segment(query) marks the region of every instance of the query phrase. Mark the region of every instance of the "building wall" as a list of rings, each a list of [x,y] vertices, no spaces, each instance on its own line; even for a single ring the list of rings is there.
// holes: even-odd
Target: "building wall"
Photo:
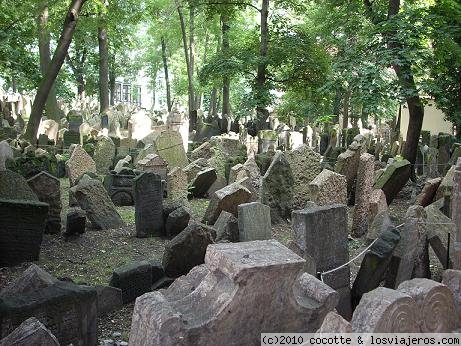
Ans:
[[[422,130],[430,131],[433,135],[441,132],[453,134],[453,124],[445,119],[445,116],[443,112],[435,107],[432,103],[425,106],[425,113],[424,117]],[[400,130],[402,135],[404,139],[406,138],[409,120],[409,114],[407,106],[402,107],[402,113]]]

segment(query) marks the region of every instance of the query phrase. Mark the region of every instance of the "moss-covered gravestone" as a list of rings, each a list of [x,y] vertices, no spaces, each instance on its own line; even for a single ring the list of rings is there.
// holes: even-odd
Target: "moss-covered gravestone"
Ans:
[[[389,164],[383,174],[378,178],[374,185],[373,189],[381,189],[385,193],[388,206],[397,194],[406,183],[410,175],[411,165],[408,160],[399,160]]]

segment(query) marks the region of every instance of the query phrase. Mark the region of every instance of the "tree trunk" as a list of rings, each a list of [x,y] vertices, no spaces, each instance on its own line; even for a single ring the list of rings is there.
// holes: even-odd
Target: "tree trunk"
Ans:
[[[223,75],[222,106],[222,115],[224,120],[224,116],[230,117],[231,113],[230,108],[230,79],[228,75]],[[225,58],[229,57],[228,56],[230,46],[229,37],[229,28],[230,30],[228,14],[221,14],[222,30],[222,51]]]
[[[108,109],[110,104],[109,97],[109,54],[108,49],[107,26],[106,19],[102,17],[99,24],[98,29],[99,58],[99,85],[100,107],[100,113],[104,113]]]
[[[195,68],[195,8],[192,6],[190,6],[189,11],[189,54],[190,68],[192,76],[193,76]],[[191,95],[192,107],[193,110],[196,110],[195,94],[195,90],[193,90],[193,94]]]
[[[162,55],[164,71],[165,82],[166,90],[167,106],[168,112],[171,112],[172,107],[171,98],[171,89],[169,77],[168,64],[166,48],[166,45],[164,37],[161,38],[162,51]]]
[[[116,80],[115,65],[115,53],[111,54],[109,58],[110,62],[109,71],[109,79],[110,99],[110,105],[113,106],[115,105]]]
[[[188,78],[188,101],[189,115],[190,131],[194,130],[196,129],[197,119],[196,112],[194,108],[194,95],[193,74],[190,63],[188,46],[186,29],[183,12],[182,11],[182,6],[179,0],[176,1],[177,10],[179,17],[183,43],[185,55],[186,66]]]
[[[49,16],[48,1],[46,0],[41,2],[39,14],[37,19],[38,31],[38,41],[39,50],[40,66],[42,77],[46,75],[49,65],[51,61],[50,50],[50,33],[48,29],[48,20]],[[45,107],[45,114],[48,119],[59,120],[59,115],[60,113],[57,101],[55,83],[53,83],[48,96]]]
[[[27,127],[24,137],[32,141],[36,138],[40,122],[45,105],[47,99],[50,91],[63,64],[76,27],[80,11],[86,0],[72,0],[65,18],[62,32],[56,49],[46,74],[42,79],[38,88]]]
[[[17,91],[17,81],[15,77],[12,77],[12,89],[15,94]]]
[[[265,124],[269,114],[268,110],[266,108],[268,93],[266,89],[267,75],[267,64],[266,60],[268,51],[269,39],[268,16],[269,18],[269,0],[262,0],[261,15],[260,45],[260,61],[257,68],[257,74],[255,82],[256,90],[255,97],[256,95],[256,108],[258,123],[258,129],[262,129],[265,128]]]

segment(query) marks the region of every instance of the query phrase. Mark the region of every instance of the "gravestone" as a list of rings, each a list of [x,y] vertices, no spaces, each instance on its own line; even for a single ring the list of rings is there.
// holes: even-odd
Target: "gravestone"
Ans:
[[[103,185],[98,179],[94,179],[85,174],[79,181],[77,185],[73,186],[70,190],[81,208],[85,211],[88,218],[94,228],[103,230],[108,229],[112,229],[122,227],[124,223],[121,218]]]
[[[441,174],[445,174],[449,167],[448,163],[450,159],[450,152],[453,140],[452,136],[449,134],[440,133],[438,137],[438,157],[437,162],[438,160],[439,171]]]
[[[304,260],[279,243],[272,240],[239,243],[213,244],[208,246],[205,259],[205,264],[194,268],[185,276],[179,278],[166,290],[148,293],[137,299],[133,314],[129,344],[135,346],[141,345],[145,346],[156,345],[170,346],[182,343],[186,345],[255,345],[261,343],[261,332],[271,331],[307,333],[317,330],[327,313],[333,310],[338,301],[338,294],[311,275],[303,272]],[[277,316],[277,318],[267,318],[263,316]]]
[[[239,240],[243,242],[247,241],[262,240],[267,240],[272,238],[272,232],[270,212],[270,207],[267,206],[258,202],[254,202],[250,203],[246,203],[238,205],[238,218],[239,236]]]
[[[211,225],[215,223],[219,216],[222,211],[226,211],[231,213],[236,217],[238,213],[238,205],[249,202],[251,197],[251,192],[246,188],[237,182],[229,185],[215,192],[212,196],[209,204],[205,212],[202,223],[206,223]]]
[[[60,191],[60,180],[46,172],[41,172],[26,181],[35,193],[40,201],[49,204],[48,216],[46,222],[45,233],[52,234],[60,233],[61,229],[61,208],[62,210]]]
[[[212,146],[210,142],[207,141],[202,144],[198,147],[192,151],[190,157],[192,161],[194,161],[201,158],[207,159],[211,158],[212,154],[212,149],[211,151]]]
[[[58,341],[54,335],[38,320],[33,316],[22,323],[10,334],[3,339],[0,340],[0,346],[6,346],[10,345],[21,346],[40,345],[47,346],[58,346],[60,345]]]
[[[379,287],[370,292],[364,294],[360,302],[355,311],[351,321],[353,332],[358,333],[414,333],[419,332],[417,324],[417,314],[416,305],[411,297],[405,293],[382,287]]]
[[[10,200],[0,199],[0,243],[2,246],[0,253],[0,267],[12,266],[20,264],[24,262],[38,261],[48,210],[48,204],[36,201],[14,200]]]
[[[416,198],[415,204],[425,207],[432,203],[436,194],[437,190],[440,185],[442,181],[442,178],[438,177],[440,178],[434,178],[426,181],[422,191],[421,192]]]
[[[8,170],[0,171],[0,198],[4,199],[15,200],[23,200],[38,201],[38,197],[29,186],[26,179],[21,175],[15,172]]]
[[[271,218],[273,223],[278,223],[289,218],[291,213],[291,207],[293,199],[293,190],[294,178],[291,170],[290,165],[282,152],[277,152],[274,157],[270,165],[262,179],[260,194],[261,202],[271,208]]]
[[[14,157],[12,148],[10,146],[6,140],[0,142],[0,172],[6,170],[6,161],[9,159],[13,159]]]
[[[95,147],[94,154],[94,160],[96,165],[96,169],[97,173],[102,174],[107,174],[112,166],[115,155],[116,148],[114,143],[110,137],[100,136]]]
[[[442,181],[439,186],[436,193],[435,200],[438,200],[443,198],[447,195],[451,197],[453,194],[454,178],[455,170],[456,166],[452,166],[448,171],[442,180]]]
[[[238,219],[232,214],[225,211],[222,211],[220,215],[217,220],[213,226],[216,231],[216,242],[239,242],[239,232]]]
[[[88,153],[78,144],[73,150],[71,155],[69,159],[66,163],[66,172],[70,182],[70,186],[74,186],[76,180],[84,174],[88,172],[92,173],[96,173],[96,165],[94,161]]]
[[[355,194],[355,205],[351,232],[353,236],[360,237],[366,233],[368,229],[369,203],[372,190],[374,174],[374,156],[370,154],[366,153],[360,156],[357,178],[357,182]]]
[[[309,266],[315,266],[317,272],[323,273],[342,266],[349,261],[347,219],[346,206],[339,204],[334,204],[327,206],[319,206],[301,210],[293,211],[292,218],[294,242],[304,255],[306,262],[315,262]],[[341,296],[341,300],[337,310],[342,314],[346,316],[350,315],[350,291],[349,287],[350,275],[350,270],[348,265],[328,274],[323,275],[323,282],[339,292]]]
[[[206,250],[208,245],[213,243],[216,237],[216,233],[214,229],[203,224],[197,223],[192,223],[165,245],[162,263],[166,275],[170,277],[178,277],[186,274],[194,267],[203,263],[204,261]]]
[[[161,177],[154,173],[143,173],[134,179],[135,209],[136,232],[136,236],[142,238],[152,236],[160,236],[164,235],[163,204],[163,185]]]
[[[426,169],[428,177],[433,178],[439,177],[440,176],[438,162],[438,150],[437,148],[429,147],[426,153],[427,159],[426,166],[427,164],[427,169]]]
[[[175,167],[168,173],[167,178],[167,197],[166,202],[169,203],[182,202],[180,203],[187,204],[188,202],[188,192],[187,175],[180,167]]]
[[[199,159],[190,163],[190,164],[183,168],[183,171],[187,174],[188,182],[189,183],[196,177],[197,173],[206,168],[208,164],[206,159]]]
[[[405,183],[410,175],[411,165],[408,160],[398,160],[388,165],[386,169],[382,175],[378,178],[373,187],[375,189],[381,189],[385,194],[388,205],[389,205]]]
[[[385,194],[384,193],[381,189],[374,189],[371,193],[369,199],[369,224],[372,224],[371,223],[375,217],[377,215],[388,210],[388,207]]]
[[[152,282],[152,272],[151,265],[146,261],[142,261],[138,262],[135,262],[118,268],[113,271],[109,284],[109,286],[115,287],[121,289],[122,293],[122,300],[124,304],[134,301],[138,297],[151,290]]]
[[[10,333],[24,321],[31,317],[35,317],[41,321],[56,337],[61,345],[67,345],[72,344],[77,346],[92,345],[97,344],[97,294],[94,288],[87,286],[79,286],[69,282],[63,282],[59,281],[51,286],[23,294],[19,294],[5,299],[0,299],[0,338],[4,337]]]
[[[292,151],[288,151],[284,153],[286,158],[289,163],[293,176],[293,193],[292,210],[303,209],[307,201],[309,201],[309,185],[314,178],[322,171],[321,164],[321,156],[306,145]]]
[[[356,278],[353,284],[351,294],[353,308],[355,308],[361,300],[364,294],[373,290],[378,287],[380,283],[384,280],[384,276],[387,270],[392,257],[392,255],[400,239],[400,235],[397,229],[389,226],[385,231],[380,234],[378,240],[373,243],[373,244],[365,254]]]
[[[395,288],[404,281],[414,278],[416,273],[419,272],[426,275],[430,275],[429,266],[429,259],[427,237],[425,224],[427,216],[423,206],[411,206],[407,211],[405,218],[405,224],[400,233],[401,238],[397,246],[394,251],[388,271],[386,281],[386,287]]]
[[[217,179],[216,168],[208,168],[199,171],[196,175],[191,184],[192,188],[192,195],[197,198],[204,197],[210,188]]]
[[[347,183],[346,178],[342,175],[334,172],[327,169],[324,169],[309,185],[309,195],[310,200],[318,205],[325,205],[338,203],[341,204],[347,204]]]
[[[168,237],[174,237],[187,227],[191,217],[190,212],[187,208],[181,206],[169,214],[166,220],[165,227],[165,232]]]
[[[145,172],[158,174],[163,180],[167,181],[168,167],[168,163],[157,154],[148,154],[144,159],[137,161],[136,166],[138,170]]]
[[[10,283],[0,291],[0,298],[6,299],[11,296],[28,293],[39,289],[48,287],[59,281],[57,279],[47,272],[35,264],[31,264],[19,277],[16,278]]]
[[[164,131],[155,139],[155,143],[159,156],[163,158],[167,162],[170,169],[177,167],[183,168],[188,164],[188,160],[185,152],[184,147],[183,141],[180,133],[175,131]]]

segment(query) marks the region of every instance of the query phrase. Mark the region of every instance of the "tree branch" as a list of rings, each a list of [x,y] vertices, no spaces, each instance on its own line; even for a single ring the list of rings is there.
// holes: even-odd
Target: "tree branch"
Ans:
[[[196,4],[189,7],[194,7],[212,5],[230,5],[245,6],[250,7],[261,13],[261,9],[254,5],[250,3],[240,2],[227,1],[225,2],[208,2]]]

